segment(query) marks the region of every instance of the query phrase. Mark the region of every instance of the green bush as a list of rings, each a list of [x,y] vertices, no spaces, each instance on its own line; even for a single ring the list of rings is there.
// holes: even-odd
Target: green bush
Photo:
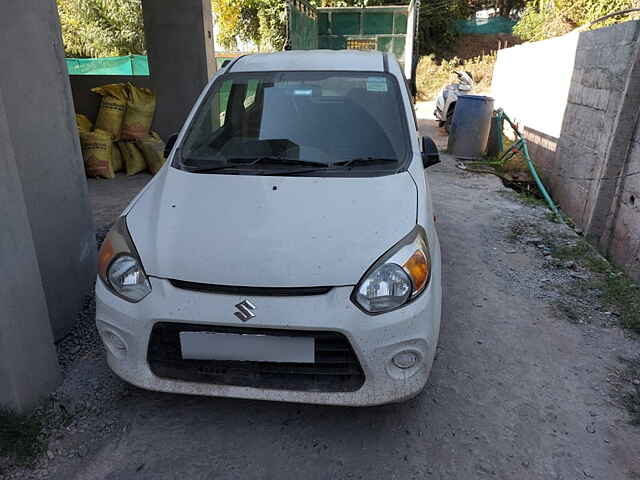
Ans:
[[[514,28],[514,34],[524,40],[531,41],[537,41],[561,35],[581,26],[586,25],[606,15],[630,8],[637,7],[637,0],[529,0],[521,18]],[[612,18],[596,24],[593,28],[599,28],[633,18],[638,16],[636,15]]]

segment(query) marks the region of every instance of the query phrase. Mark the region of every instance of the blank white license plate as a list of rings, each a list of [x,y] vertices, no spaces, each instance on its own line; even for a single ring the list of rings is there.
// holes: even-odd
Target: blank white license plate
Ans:
[[[293,337],[269,335],[258,335],[202,332],[180,332],[180,340],[183,359],[205,360],[227,360],[265,362],[310,363],[315,362],[315,339],[311,337]]]

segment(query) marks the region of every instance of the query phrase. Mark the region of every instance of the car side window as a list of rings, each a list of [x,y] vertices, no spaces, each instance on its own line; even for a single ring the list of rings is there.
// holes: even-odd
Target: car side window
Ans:
[[[247,89],[245,97],[244,104],[245,108],[248,108],[255,104],[256,97],[259,81],[254,79],[247,82]]]
[[[229,102],[229,98],[231,90],[232,81],[227,79],[223,84],[219,92],[220,93],[215,96],[219,98],[213,100],[213,102],[216,102],[218,106],[217,112],[215,110],[217,109],[212,109],[213,116],[218,115],[219,121],[217,127],[223,126],[225,121],[227,107]],[[212,128],[215,124],[215,121],[212,125]],[[210,130],[213,131],[214,129]]]

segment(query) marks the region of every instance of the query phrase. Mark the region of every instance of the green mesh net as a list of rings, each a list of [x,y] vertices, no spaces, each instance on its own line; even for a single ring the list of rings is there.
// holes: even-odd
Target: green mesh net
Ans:
[[[148,76],[149,72],[148,57],[141,55],[129,55],[131,56],[82,59],[74,58],[65,58],[69,75],[111,75],[134,76]],[[238,56],[234,54],[230,55],[221,54],[216,56],[216,64],[219,69],[225,60],[231,60]]]
[[[69,75],[132,75],[149,76],[149,70],[147,57],[139,55],[129,55],[131,56],[82,59],[74,58],[67,58],[66,62]]]

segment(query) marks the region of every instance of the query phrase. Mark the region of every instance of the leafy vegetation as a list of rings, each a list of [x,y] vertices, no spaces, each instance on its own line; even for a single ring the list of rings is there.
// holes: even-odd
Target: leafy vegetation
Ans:
[[[132,54],[142,54],[145,50],[141,0],[57,0],[66,55],[77,57],[94,57],[117,56]]]
[[[622,325],[626,328],[634,331],[640,333],[640,290],[636,284],[623,272],[615,271],[610,271],[601,281],[599,286],[601,289],[603,302],[619,314]]]
[[[76,57],[103,57],[145,53],[144,35],[141,0],[57,0],[66,55]],[[286,0],[212,0],[212,6],[219,28],[218,43],[225,48],[235,48],[237,40],[254,42],[261,50],[282,50],[286,41]],[[419,22],[420,51],[442,53],[451,48],[457,37],[454,27],[454,21],[459,18],[465,18],[476,8],[481,8],[483,3],[501,5],[503,9],[512,9],[524,0],[499,0],[484,2],[473,0],[453,0],[433,3],[423,2]],[[308,0],[311,5],[318,7],[407,4],[409,0]]]
[[[637,0],[529,0],[521,18],[514,28],[514,34],[527,41],[537,41],[564,34],[580,26],[586,25],[599,18],[615,12],[638,6]],[[593,27],[598,28],[625,20],[630,17],[609,18]]]
[[[636,332],[640,333],[640,288],[623,272],[614,267],[595,250],[596,249],[583,239],[574,244],[566,245],[558,245],[551,242],[551,253],[557,259],[566,261],[570,259],[589,271],[599,274],[592,286],[599,290],[603,304],[609,308],[617,314],[623,327]]]
[[[235,49],[237,40],[254,42],[260,50],[282,50],[286,41],[286,0],[212,0],[212,6],[219,26],[218,43],[225,48]],[[450,48],[457,37],[454,27],[454,21],[458,18],[466,18],[472,10],[468,0],[443,1],[433,3],[423,2],[420,14],[419,25],[420,51],[443,52]],[[319,7],[371,6],[409,4],[408,0],[308,0],[312,6]],[[508,2],[519,2],[523,0],[504,0]]]
[[[418,64],[416,74],[416,80],[419,100],[430,100],[434,99],[439,91],[443,86],[456,80],[454,71],[462,69],[471,72],[475,82],[474,92],[485,92],[489,90],[496,58],[496,54],[485,55],[465,60],[455,57],[451,59],[438,59],[434,54],[423,56]]]
[[[589,270],[598,273],[603,273],[607,272],[611,269],[611,265],[585,240],[581,240],[575,244],[567,245],[552,245],[552,255],[560,260],[572,260]]]
[[[516,196],[523,204],[536,207],[538,206],[545,207],[546,205],[545,201],[538,196],[534,195],[529,191],[524,190],[522,191],[515,191]],[[555,219],[555,215],[553,215],[553,221],[557,221]]]
[[[433,5],[424,1],[421,5],[418,26],[418,37],[420,53],[432,53],[438,56],[445,56],[450,52],[459,36],[455,28],[455,21],[459,19],[467,18],[472,12],[468,2],[460,0],[444,3],[438,2]]]
[[[287,2],[283,0],[212,0],[212,6],[219,29],[217,40],[219,44],[225,48],[232,49],[237,46],[237,40],[255,43],[260,50],[282,50],[286,42],[286,27],[287,17],[286,6]],[[361,2],[354,0],[309,0],[310,4],[317,7],[334,6],[350,6]]]
[[[258,13],[262,2],[254,0],[245,1],[241,0],[212,0],[212,6],[216,19],[219,30],[217,40],[219,44],[226,48],[235,48],[237,40],[245,41],[253,41],[259,46],[262,42],[260,36],[260,22],[258,17]]]

